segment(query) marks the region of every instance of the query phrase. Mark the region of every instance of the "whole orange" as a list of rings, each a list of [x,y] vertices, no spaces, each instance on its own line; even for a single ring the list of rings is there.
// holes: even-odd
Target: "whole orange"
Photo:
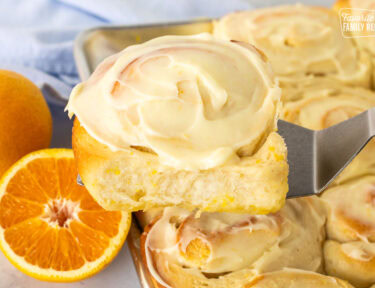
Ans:
[[[48,147],[50,143],[52,134],[52,118],[47,104],[41,92],[36,85],[26,78],[19,74],[11,71],[4,70],[0,70],[0,176],[14,163],[23,156],[33,151]]]

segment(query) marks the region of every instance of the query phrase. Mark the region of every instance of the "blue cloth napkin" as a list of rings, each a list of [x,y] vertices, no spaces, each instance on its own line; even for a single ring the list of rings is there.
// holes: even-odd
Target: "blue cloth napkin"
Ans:
[[[0,0],[0,68],[10,69],[26,75],[39,85],[47,83],[55,88],[64,97],[68,97],[71,87],[79,81],[73,57],[73,40],[79,32],[92,26],[116,24],[134,24],[182,20],[200,17],[219,17],[229,12],[279,4],[292,3],[296,0],[77,0]],[[298,0],[307,4],[324,5],[330,5],[334,0]]]

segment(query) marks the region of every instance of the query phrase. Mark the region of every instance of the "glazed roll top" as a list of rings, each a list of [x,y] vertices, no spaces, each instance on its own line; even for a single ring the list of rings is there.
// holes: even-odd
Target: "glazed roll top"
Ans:
[[[325,265],[326,271],[330,274],[347,280],[357,287],[368,287],[375,282],[375,179],[375,175],[369,175],[354,179],[343,184],[331,188],[324,192],[322,198],[326,203],[329,209],[327,224],[327,231],[329,240],[325,243],[324,247]]]
[[[297,85],[302,78],[327,77],[338,80],[343,83],[359,85],[366,87],[370,86],[371,66],[367,53],[359,53],[352,39],[342,37],[339,19],[334,11],[326,8],[298,5],[280,6],[230,14],[215,23],[214,35],[220,38],[247,42],[252,44],[263,51],[269,59],[275,72],[280,78],[282,86]]]
[[[309,129],[318,130],[324,129],[349,119],[375,106],[375,93],[370,90],[358,87],[352,87],[344,86],[336,81],[332,81],[325,79],[320,80],[307,81],[298,89],[283,89],[283,99],[285,102],[282,113],[281,118],[285,120],[302,126]],[[375,141],[371,141],[359,155],[341,174],[335,182],[340,183],[348,179],[354,178],[361,175],[367,174],[371,171],[375,172],[375,160],[374,156],[375,150]]]
[[[208,34],[191,36],[168,36],[155,39],[140,45],[130,47],[103,62],[89,80],[75,87],[67,107],[71,116],[74,113],[88,133],[98,141],[105,144],[115,151],[135,147],[140,147],[157,154],[162,164],[181,169],[208,169],[228,163],[236,163],[239,159],[239,154],[251,155],[261,140],[265,139],[275,128],[279,105],[280,91],[269,67],[255,48],[249,45],[220,40],[216,40]]]
[[[166,208],[160,218],[147,228],[142,237],[144,257],[149,271],[156,282],[165,287],[182,287],[180,283],[194,281],[186,287],[201,287],[197,283],[211,287],[228,287],[231,280],[239,287],[257,274],[289,267],[303,269],[311,271],[322,271],[322,253],[321,248],[324,238],[324,228],[325,218],[319,198],[308,198],[288,200],[285,206],[278,213],[266,215],[258,215],[219,213],[203,213],[199,216],[185,210],[177,208]]]

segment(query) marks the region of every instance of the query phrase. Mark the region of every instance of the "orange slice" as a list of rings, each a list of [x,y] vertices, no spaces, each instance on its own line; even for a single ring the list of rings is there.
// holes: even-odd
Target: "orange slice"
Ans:
[[[125,241],[131,222],[131,214],[115,211],[106,211],[98,205],[85,188],[76,184],[77,172],[72,150],[64,149],[48,149],[31,153],[20,160],[9,169],[0,181],[0,247],[10,262],[23,272],[35,278],[48,281],[67,282],[80,280],[88,277],[98,272],[110,262],[117,254]]]

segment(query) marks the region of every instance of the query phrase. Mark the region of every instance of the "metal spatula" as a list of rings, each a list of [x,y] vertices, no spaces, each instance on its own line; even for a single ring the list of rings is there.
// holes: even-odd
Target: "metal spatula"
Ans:
[[[288,162],[290,167],[289,180],[289,190],[287,198],[320,194],[340,173],[355,157],[375,135],[375,108],[373,108],[359,115],[341,123],[326,129],[318,131],[309,130],[282,120],[278,121],[279,133],[284,137],[288,150]]]
[[[365,112],[344,122],[323,130],[317,131],[306,129],[300,126],[281,120],[278,121],[278,132],[284,137],[288,150],[288,163],[290,168],[289,177],[289,190],[287,198],[289,198],[319,194],[326,188],[355,157],[375,135],[375,107]],[[78,184],[83,185],[79,174],[76,180]]]

